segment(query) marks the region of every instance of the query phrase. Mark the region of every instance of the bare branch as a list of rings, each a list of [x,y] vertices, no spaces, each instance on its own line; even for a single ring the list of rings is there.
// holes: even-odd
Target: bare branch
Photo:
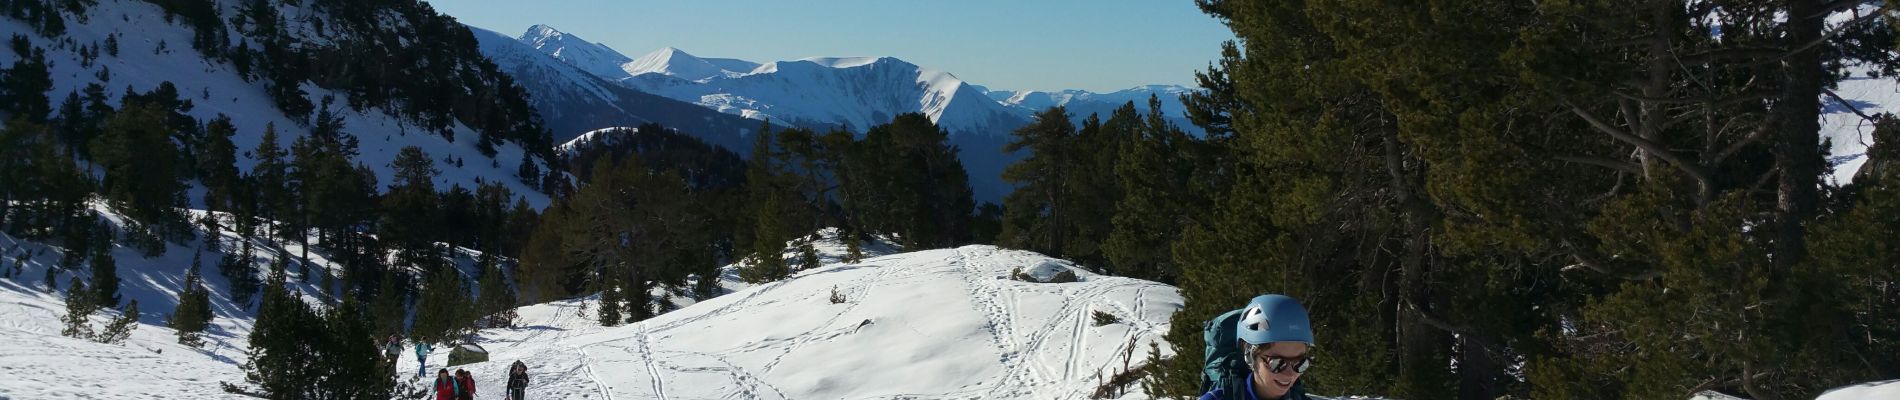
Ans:
[[[1770,123],[1765,123],[1760,125],[1748,135],[1719,152],[1711,160],[1711,164],[1719,164],[1748,145],[1764,138],[1773,131],[1774,124]]]
[[[1879,121],[1879,118],[1865,113],[1855,106],[1848,100],[1831,90],[1823,88],[1822,92],[1832,98],[1846,108],[1862,118],[1870,122],[1875,122]]]
[[[1633,174],[1640,174],[1641,170],[1640,166],[1634,163],[1625,161],[1599,157],[1581,156],[1568,156],[1560,155],[1555,158],[1562,161],[1599,166]]]
[[[1713,182],[1708,172],[1701,166],[1683,158],[1659,144],[1644,138],[1633,135],[1608,124],[1582,108],[1572,104],[1570,106],[1572,113],[1582,118],[1596,129],[1609,135],[1615,139],[1638,147],[1647,153],[1671,163],[1697,181],[1701,191],[1701,198],[1706,201],[1712,194]]]

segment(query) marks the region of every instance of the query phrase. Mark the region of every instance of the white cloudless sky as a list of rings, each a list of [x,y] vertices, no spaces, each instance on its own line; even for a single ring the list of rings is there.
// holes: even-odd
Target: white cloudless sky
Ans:
[[[1078,89],[1105,92],[1149,84],[1193,85],[1193,73],[1218,58],[1220,43],[1234,37],[1218,20],[1200,12],[1191,0],[813,0],[425,0],[438,10],[470,25],[517,37],[534,24],[545,24],[583,39],[606,44],[633,59],[662,47],[674,47],[699,57],[734,58],[765,62],[820,56],[892,56],[929,68],[947,71],[968,82],[999,90],[1045,90]]]

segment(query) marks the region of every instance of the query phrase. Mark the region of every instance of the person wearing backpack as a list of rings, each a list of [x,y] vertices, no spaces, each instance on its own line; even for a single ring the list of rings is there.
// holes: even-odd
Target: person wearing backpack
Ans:
[[[399,360],[400,348],[400,340],[397,335],[391,334],[385,342],[384,356],[391,365],[393,370],[395,363]]]
[[[461,391],[459,384],[455,379],[451,377],[447,369],[440,369],[434,381],[433,386],[435,400],[456,400],[457,396]]]
[[[1313,364],[1307,353],[1314,343],[1308,313],[1295,299],[1282,295],[1268,294],[1253,298],[1245,308],[1227,312],[1208,322],[1204,328],[1205,351],[1201,400],[1309,400],[1298,380]]]
[[[418,361],[418,369],[417,380],[424,375],[426,371],[426,358],[431,349],[429,344],[422,340],[417,340],[415,344],[415,351]]]
[[[525,400],[525,389],[529,381],[529,378],[526,371],[526,364],[518,360],[511,365],[510,371],[507,383],[507,400]]]
[[[456,396],[456,400],[474,400],[476,392],[475,383],[471,373],[463,369],[458,369],[455,374],[455,381],[460,389]]]

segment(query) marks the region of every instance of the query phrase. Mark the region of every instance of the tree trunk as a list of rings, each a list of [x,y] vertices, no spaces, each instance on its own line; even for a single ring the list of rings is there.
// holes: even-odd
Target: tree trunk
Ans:
[[[1819,152],[1819,100],[1827,73],[1821,62],[1821,47],[1807,45],[1821,39],[1825,21],[1820,0],[1790,0],[1789,5],[1788,46],[1795,51],[1784,60],[1783,71],[1786,80],[1776,108],[1781,129],[1772,151],[1780,172],[1778,179],[1775,242],[1775,275],[1785,271],[1805,258],[1805,232],[1802,223],[1814,214],[1819,195],[1818,187],[1823,165]]]

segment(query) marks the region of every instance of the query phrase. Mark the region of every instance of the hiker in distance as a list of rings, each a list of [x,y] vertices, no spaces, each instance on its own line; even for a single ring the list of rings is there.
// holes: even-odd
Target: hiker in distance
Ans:
[[[526,364],[518,360],[511,365],[507,380],[506,395],[506,400],[525,400],[525,389],[529,381]]]
[[[1275,294],[1254,297],[1245,308],[1228,312],[1210,321],[1204,330],[1207,356],[1204,360],[1203,395],[1199,400],[1308,400],[1298,380],[1313,365],[1308,353],[1314,342],[1307,311],[1293,298]]]
[[[417,377],[419,378],[426,373],[426,358],[431,349],[429,344],[422,340],[416,340],[415,347],[414,346],[418,361],[418,372]]]

